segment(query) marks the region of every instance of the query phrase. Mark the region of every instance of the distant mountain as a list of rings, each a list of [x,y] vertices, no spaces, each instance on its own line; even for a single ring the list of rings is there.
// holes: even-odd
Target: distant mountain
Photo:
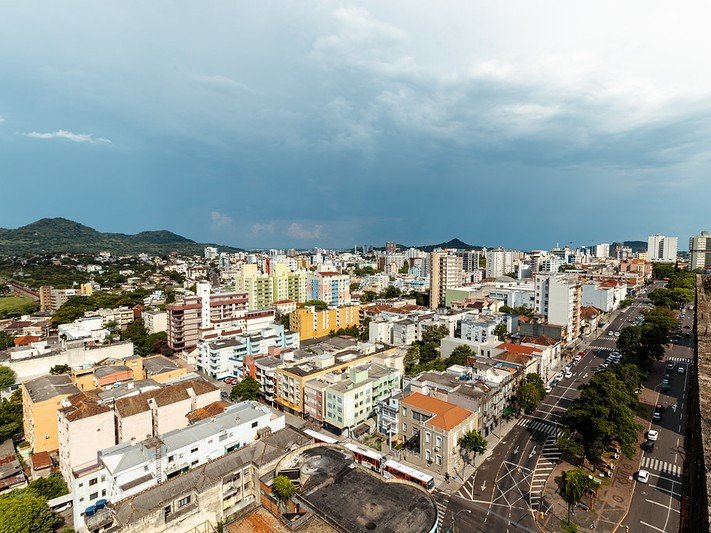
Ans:
[[[454,238],[447,242],[437,244],[433,244],[416,246],[411,246],[400,243],[396,244],[397,248],[404,250],[410,248],[415,248],[426,252],[430,252],[437,248],[445,249],[474,250],[483,250],[482,246],[468,244],[457,238]],[[381,251],[386,249],[385,247],[377,247],[373,249]]]
[[[174,251],[183,254],[202,254],[205,246],[217,246],[211,244],[202,244],[165,230],[140,232],[134,235],[115,233],[104,233],[76,222],[62,218],[44,218],[28,225],[15,229],[0,228],[0,255],[19,255],[25,253],[81,252],[94,253],[105,250],[117,254],[136,254],[141,252],[164,255]],[[233,252],[242,250],[225,246],[218,246],[220,250]]]

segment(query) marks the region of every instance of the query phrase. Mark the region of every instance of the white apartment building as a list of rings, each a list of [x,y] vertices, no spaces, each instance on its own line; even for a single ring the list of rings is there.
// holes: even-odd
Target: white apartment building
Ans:
[[[610,255],[610,243],[599,244],[595,245],[594,250],[594,256],[599,259],[607,259]]]
[[[86,512],[92,513],[98,500],[115,503],[237,449],[249,445],[257,439],[260,431],[266,428],[273,433],[285,427],[285,417],[272,412],[270,408],[256,402],[247,401],[230,406],[224,412],[209,419],[199,421],[188,427],[135,443],[124,443],[101,450],[96,458],[73,469],[70,487],[73,499],[74,528],[79,531],[85,531],[84,518]]]
[[[144,327],[149,335],[160,332],[167,331],[168,324],[167,313],[168,312],[157,309],[143,311],[142,316],[144,322]]]
[[[489,297],[503,302],[503,304],[512,308],[521,307],[534,308],[535,304],[535,287],[534,283],[526,282],[520,282],[516,284],[498,285],[490,289],[489,293]]]
[[[500,248],[499,249],[491,250],[486,252],[486,278],[495,278],[511,272],[514,270],[513,257],[513,253]]]
[[[676,262],[677,254],[677,237],[672,237],[656,234],[648,237],[647,261],[656,262]]]
[[[582,306],[590,306],[595,307],[606,313],[614,310],[618,308],[622,300],[626,298],[627,294],[627,284],[613,280],[601,282],[592,281],[582,284]]]
[[[711,269],[711,233],[703,230],[698,236],[694,236],[689,239],[689,270],[706,269]]]
[[[209,246],[204,248],[204,255],[205,259],[211,260],[216,258],[218,255],[218,249],[215,247],[209,247]]]
[[[505,321],[505,315],[483,315],[475,318],[467,317],[461,321],[461,339],[477,343],[486,343],[496,339],[494,331],[499,323]]]
[[[563,274],[549,273],[551,274],[539,273],[534,276],[535,283],[536,297],[535,311],[544,318],[550,324],[567,327],[566,343],[570,343],[580,335],[581,320],[580,315],[580,308],[582,304],[582,292],[581,285],[574,276]]]

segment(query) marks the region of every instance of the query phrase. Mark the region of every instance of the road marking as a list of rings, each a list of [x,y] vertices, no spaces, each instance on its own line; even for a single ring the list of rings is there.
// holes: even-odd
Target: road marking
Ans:
[[[666,533],[665,530],[661,529],[657,527],[642,521],[640,521],[641,524],[648,527],[653,529],[662,533]]]
[[[678,510],[663,504],[649,499],[645,499],[645,501],[664,508],[666,509],[670,509],[670,510],[680,514],[680,511]]]
[[[481,487],[481,490],[484,491],[486,490],[486,481],[485,479]]]

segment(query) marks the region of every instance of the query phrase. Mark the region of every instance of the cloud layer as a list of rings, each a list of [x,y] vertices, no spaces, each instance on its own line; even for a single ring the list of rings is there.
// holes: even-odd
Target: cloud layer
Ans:
[[[133,227],[102,228],[124,232],[162,226],[194,238],[244,246],[348,246],[392,240],[405,243],[439,242],[456,236],[475,244],[532,247],[638,238],[657,232],[686,237],[707,225],[707,206],[698,192],[708,188],[711,123],[711,70],[707,69],[709,4],[693,2],[680,6],[631,0],[627,2],[564,3],[541,0],[496,3],[473,0],[452,0],[444,10],[422,0],[344,2],[326,0],[316,3],[295,2],[222,4],[209,11],[188,3],[172,10],[171,24],[164,24],[164,6],[119,1],[84,6],[81,14],[30,1],[6,6],[0,24],[1,114],[9,120],[0,129],[0,155],[8,172],[7,193],[23,194],[29,186],[48,192],[28,209],[10,205],[0,215],[0,227],[13,227],[52,212],[98,226],[103,220],[124,220],[123,205],[134,207]],[[23,136],[98,145],[113,143],[110,150],[67,150],[58,143],[26,142]],[[81,207],[68,200],[71,190],[87,191]],[[50,121],[82,132],[55,130]],[[53,47],[26,44],[50,41]]]

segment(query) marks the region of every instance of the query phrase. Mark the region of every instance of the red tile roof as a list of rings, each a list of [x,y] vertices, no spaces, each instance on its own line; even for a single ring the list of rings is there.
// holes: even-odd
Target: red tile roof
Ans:
[[[427,396],[420,393],[413,393],[401,400],[404,405],[417,408],[436,415],[427,421],[427,424],[449,431],[466,420],[473,414],[472,412],[448,402]]]
[[[542,350],[532,347],[527,346],[523,346],[519,344],[505,342],[498,345],[497,348],[503,349],[511,353],[530,355],[536,353],[541,354]]]

